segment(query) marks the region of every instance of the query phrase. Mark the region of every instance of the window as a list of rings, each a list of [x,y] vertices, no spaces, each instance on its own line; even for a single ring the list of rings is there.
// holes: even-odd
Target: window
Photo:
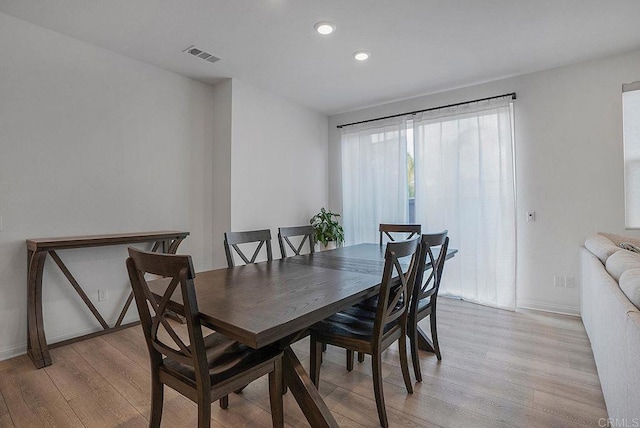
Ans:
[[[628,229],[636,229],[640,228],[640,82],[636,82],[623,85],[623,122],[624,156],[625,198],[625,227]]]

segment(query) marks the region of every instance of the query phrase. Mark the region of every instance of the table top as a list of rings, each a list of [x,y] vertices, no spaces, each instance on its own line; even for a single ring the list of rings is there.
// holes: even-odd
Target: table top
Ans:
[[[184,239],[190,232],[174,231],[152,231],[150,232],[122,233],[116,234],[93,235],[79,236],[44,238],[34,238],[26,240],[28,249],[33,251],[40,250],[62,249],[103,246],[117,245],[141,242],[161,241],[171,239]]]
[[[197,273],[194,281],[200,315],[203,323],[226,335],[254,348],[259,348],[295,333],[378,292],[384,261],[384,250],[377,244],[360,244],[314,254]],[[148,282],[152,292],[161,295],[170,280],[162,279]],[[174,308],[179,312],[182,300],[178,289],[172,298]],[[451,250],[452,257],[456,250]]]
[[[384,269],[384,259],[386,247],[378,244],[372,244],[367,243],[350,246],[342,247],[330,251],[318,252],[310,254],[295,256],[284,259],[285,262],[290,263],[309,265],[347,271],[374,274],[381,276]],[[453,257],[459,250],[448,248],[446,259]],[[406,267],[410,261],[409,257],[400,260],[401,264]],[[431,264],[429,259],[427,259],[425,269],[431,268]],[[440,252],[436,248],[434,252],[434,257],[438,257]]]

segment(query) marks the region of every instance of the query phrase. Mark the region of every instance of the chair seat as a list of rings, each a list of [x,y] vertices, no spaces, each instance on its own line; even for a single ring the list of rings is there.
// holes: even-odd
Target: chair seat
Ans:
[[[377,308],[378,302],[378,297],[377,295],[366,299],[361,302],[356,304],[354,307],[360,308],[369,311],[373,311],[374,313]]]
[[[375,315],[377,302],[377,296],[366,300],[342,312],[361,318],[373,320],[375,319]],[[417,312],[419,315],[429,307],[431,302],[431,297],[426,297],[421,300],[418,304]],[[401,303],[397,304],[401,306]]]
[[[281,351],[277,346],[270,346],[256,350],[236,341],[230,339],[219,333],[212,333],[204,338],[207,360],[210,369],[209,374],[212,385],[223,381],[243,372],[248,369],[276,357]],[[194,368],[192,366],[174,361],[169,358],[163,358],[163,365],[171,371],[195,381],[196,377]]]
[[[337,336],[366,341],[371,341],[373,332],[375,317],[376,313],[356,307],[351,307],[328,318],[313,325],[311,329],[314,333],[318,333],[321,336]],[[395,321],[387,324],[384,328],[384,333],[386,333],[399,324]]]
[[[378,303],[378,296],[373,296],[355,305],[354,306],[354,307],[375,313],[377,309]],[[400,307],[402,304],[400,301],[396,307]]]

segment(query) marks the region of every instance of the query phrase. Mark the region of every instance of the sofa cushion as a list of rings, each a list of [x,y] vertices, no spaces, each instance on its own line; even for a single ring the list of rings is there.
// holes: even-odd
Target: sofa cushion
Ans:
[[[640,308],[640,268],[634,268],[626,271],[622,274],[620,278],[619,283],[621,289],[630,301],[638,308]]]
[[[626,242],[631,243],[637,246],[640,246],[640,238],[629,236],[620,235],[602,232],[598,232],[598,235],[603,236],[613,242],[614,246],[621,246],[619,245]]]
[[[608,258],[617,251],[621,249],[609,239],[602,235],[597,234],[589,237],[585,240],[585,247],[593,254],[604,264],[605,264]]]
[[[606,270],[618,283],[622,274],[626,271],[631,269],[640,268],[640,254],[635,253],[624,249],[620,249],[609,257],[606,262]]]

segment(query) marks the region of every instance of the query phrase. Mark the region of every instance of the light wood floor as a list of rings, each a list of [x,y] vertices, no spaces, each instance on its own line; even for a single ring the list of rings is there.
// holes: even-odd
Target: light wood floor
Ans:
[[[415,385],[413,396],[406,393],[398,363],[397,347],[385,352],[384,387],[390,425],[406,427],[494,427],[509,426],[532,427],[561,427],[598,426],[599,418],[606,418],[606,411],[589,342],[580,319],[527,311],[513,313],[442,298],[438,310],[443,360],[439,364],[433,354],[422,353],[423,382]],[[146,427],[150,406],[148,356],[140,326],[53,350],[54,365],[37,371],[25,356],[0,362],[0,427],[113,427],[117,426]],[[346,371],[344,351],[330,346],[322,366],[320,391],[339,424],[348,427],[378,427],[369,358],[350,373]],[[263,378],[250,385],[239,395],[231,395],[229,409],[221,410],[215,402],[212,408],[212,427],[269,427],[270,422],[267,380]],[[196,427],[196,406],[167,387],[165,394],[163,427]],[[285,414],[288,427],[308,426],[290,393],[285,395]],[[308,339],[293,346],[301,359],[308,368]]]

